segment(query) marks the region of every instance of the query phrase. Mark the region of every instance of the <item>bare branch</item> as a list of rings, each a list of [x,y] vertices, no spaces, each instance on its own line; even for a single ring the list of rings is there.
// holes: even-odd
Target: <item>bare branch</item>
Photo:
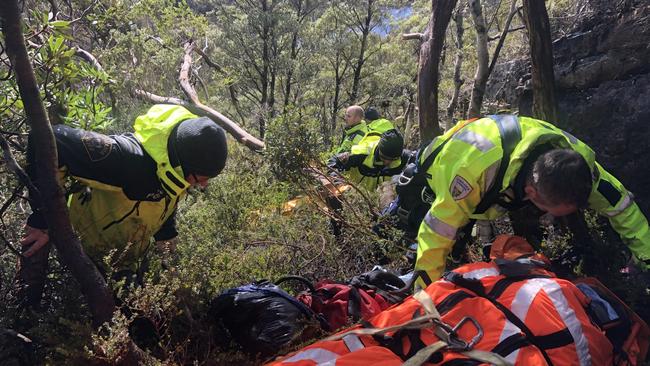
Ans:
[[[525,29],[525,25],[523,26],[512,29],[509,29],[512,20],[515,15],[522,8],[517,6],[518,0],[512,0],[510,11],[505,23],[502,33],[499,37],[499,41],[496,46],[490,63],[488,71],[488,75],[491,74],[495,66],[501,49],[505,41],[507,34],[516,30]]]
[[[158,103],[163,103],[183,106],[195,114],[208,117],[212,119],[234,137],[238,141],[257,153],[265,148],[264,142],[250,134],[236,123],[217,111],[201,103],[196,92],[189,79],[189,75],[192,64],[192,53],[196,48],[193,42],[187,42],[184,46],[185,51],[181,68],[179,75],[179,81],[184,92],[191,101],[187,101],[179,98],[161,96],[139,89],[134,89],[134,94],[139,97],[145,99]]]
[[[234,122],[225,116],[213,109],[200,103],[196,104],[177,98],[160,96],[155,94],[138,89],[133,92],[138,97],[158,103],[170,104],[183,106],[195,114],[208,117],[212,119],[216,122],[240,142],[254,151],[260,151],[264,149],[264,142],[256,138],[245,131]]]
[[[224,69],[219,65],[215,62],[211,60],[207,54],[202,49],[198,47],[194,47],[194,51],[198,53],[208,65],[209,66],[213,68],[218,72],[223,75],[227,75]]]
[[[189,99],[192,103],[196,104],[200,103],[196,91],[190,82],[189,77],[189,72],[191,68],[192,64],[192,53],[194,49],[194,43],[190,41],[185,44],[184,47],[185,53],[183,59],[183,63],[180,70],[179,78],[179,82],[184,92]]]
[[[164,43],[159,37],[150,35],[145,38],[145,41],[152,40],[159,44],[162,48],[170,50],[172,49]]]
[[[149,100],[155,103],[179,105],[185,107],[189,107],[190,103],[178,98],[172,97],[165,97],[161,96],[139,89],[134,89],[134,95],[143,99]]]
[[[488,37],[488,41],[491,42],[495,40],[500,39],[502,38],[504,33],[510,33],[525,29],[525,26],[521,26],[514,28],[508,29],[507,32],[503,32],[502,34],[497,35]]]
[[[454,16],[454,20],[456,25],[456,57],[454,65],[454,91],[451,99],[447,107],[447,124],[446,128],[447,130],[452,127],[453,119],[458,103],[459,95],[460,97],[460,90],[464,82],[464,81],[461,75],[463,59],[463,36],[464,32],[463,23],[464,17],[463,8],[459,6]]]
[[[406,34],[402,34],[402,40],[412,40],[416,39],[422,42],[425,36],[423,33],[404,33]]]
[[[96,57],[89,52],[79,47],[75,47],[75,55],[81,58],[89,63],[96,69],[102,72],[104,72],[104,70],[102,66],[99,62]]]
[[[15,159],[11,150],[8,142],[2,134],[0,134],[0,147],[3,152],[3,159],[7,165],[10,170],[14,173],[22,184],[28,187],[30,194],[38,194],[38,190],[33,183],[27,174],[24,170]]]

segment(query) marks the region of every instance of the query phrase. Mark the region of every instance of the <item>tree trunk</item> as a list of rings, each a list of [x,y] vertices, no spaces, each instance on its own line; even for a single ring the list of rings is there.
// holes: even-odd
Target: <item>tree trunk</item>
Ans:
[[[268,21],[269,16],[266,14],[269,10],[268,5],[266,0],[262,0],[260,3],[264,15],[261,35],[263,47],[262,48],[262,68],[260,78],[261,97],[260,102],[260,110],[257,118],[260,137],[263,141],[266,131],[266,121],[269,110],[269,103],[270,67],[271,69],[270,60],[270,34],[271,30]]]
[[[362,68],[365,62],[365,53],[367,46],[367,39],[370,32],[370,26],[372,19],[373,11],[372,13],[372,8],[374,0],[367,0],[367,9],[366,16],[364,20],[364,23],[360,25],[362,30],[362,34],[361,45],[356,65],[354,68],[353,83],[352,90],[350,96],[350,98],[353,103],[357,101],[357,98],[359,93],[361,78]]]
[[[62,261],[71,271],[74,277],[79,283],[82,291],[88,302],[94,325],[98,326],[111,319],[115,306],[111,292],[96,267],[84,253],[79,240],[72,228],[62,190],[56,177],[58,160],[54,136],[44,107],[41,101],[39,90],[25,45],[21,27],[21,16],[17,0],[2,0],[0,4],[0,14],[6,45],[6,52],[12,63],[30,130],[30,143],[33,143],[36,168],[41,175],[37,183],[38,192],[29,192],[40,195],[43,211],[48,225],[50,237],[55,246]]]
[[[287,71],[284,91],[284,95],[283,108],[285,112],[290,102],[292,81],[293,83],[294,63],[298,54],[298,32],[299,31],[295,30],[292,36],[290,65]]]
[[[464,16],[463,15],[463,7],[459,6],[454,17],[454,19],[456,26],[456,50],[457,48],[454,70],[454,91],[447,108],[447,124],[446,131],[453,126],[453,117],[458,104],[458,99],[460,94],[460,90],[464,81],[461,76],[461,72],[463,59],[463,36],[464,32],[463,23]]]
[[[552,122],[556,122],[556,107],[553,62],[553,55],[549,20],[544,1],[536,0],[523,0],[524,19],[529,36],[530,49],[532,69],[533,107],[533,116],[540,119]]]
[[[438,118],[438,101],[439,67],[440,58],[445,38],[445,33],[457,0],[432,0],[432,15],[425,35],[425,39],[420,49],[420,57],[418,69],[418,95],[419,125],[421,141],[423,143],[430,141],[437,135],[441,134]]]
[[[336,125],[338,113],[340,106],[341,92],[343,81],[344,76],[347,70],[347,66],[341,70],[341,66],[342,58],[340,49],[337,49],[333,67],[334,71],[334,93],[331,105],[331,127],[330,131],[332,135],[336,129]]]
[[[413,126],[414,114],[415,105],[414,100],[414,95],[410,92],[407,103],[407,108],[405,113],[405,117],[406,121],[405,120],[404,139],[404,146],[407,147],[411,146],[412,130]]]
[[[489,64],[489,60],[487,36],[487,29],[482,10],[482,6],[480,0],[469,0],[469,6],[476,32],[477,67],[468,110],[468,118],[472,118],[479,117],[481,113],[481,108],[488,77]]]

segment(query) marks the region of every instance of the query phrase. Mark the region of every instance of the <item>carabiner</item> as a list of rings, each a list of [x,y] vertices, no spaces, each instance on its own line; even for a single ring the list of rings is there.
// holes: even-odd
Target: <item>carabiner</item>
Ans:
[[[466,316],[460,320],[452,329],[453,332],[450,332],[450,336],[453,336],[454,342],[458,341],[458,344],[463,348],[456,348],[465,351],[470,350],[481,340],[483,336],[483,332],[482,328],[476,319],[470,316]],[[470,342],[460,339],[457,332],[468,320],[472,323],[477,330],[477,334],[472,338]],[[450,348],[454,347],[450,343]]]

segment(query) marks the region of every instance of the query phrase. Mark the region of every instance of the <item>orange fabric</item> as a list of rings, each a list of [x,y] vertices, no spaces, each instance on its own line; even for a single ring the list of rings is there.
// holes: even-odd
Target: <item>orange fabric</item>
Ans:
[[[633,322],[630,333],[623,346],[623,350],[628,356],[630,360],[630,364],[634,365],[645,360],[650,346],[650,328],[642,318],[641,318],[612,292],[596,278],[590,277],[576,279],[574,283],[583,283],[596,288],[607,296],[611,300],[618,302],[625,310],[629,319]],[[628,362],[620,362],[621,365],[628,365]]]
[[[513,281],[500,274],[498,266],[492,262],[470,264],[457,268],[453,272],[472,284],[475,294],[467,285],[459,286],[457,279],[439,280],[424,289],[431,297],[441,315],[442,321],[453,328],[467,316],[477,320],[483,332],[483,336],[475,345],[474,349],[490,351],[507,348],[509,353],[502,355],[517,365],[546,365],[543,353],[535,345],[524,343],[527,338],[491,300],[478,294],[488,294],[495,288],[503,290],[491,297],[520,318],[536,338],[562,333],[569,343],[548,348],[546,353],[555,366],[590,364],[594,366],[611,365],[613,355],[612,346],[602,330],[592,323],[585,310],[590,300],[570,281],[555,278],[551,272],[544,271],[540,277]],[[417,350],[411,350],[411,340],[418,339],[427,346],[439,340],[432,328],[424,328],[409,336],[405,330],[402,334],[388,333],[402,346],[396,349],[403,357],[394,353],[386,344],[382,345],[370,336],[357,336],[364,346],[351,352],[343,340],[317,342],[283,359],[271,364],[275,366],[296,365],[304,366],[317,364],[290,362],[313,354],[314,349],[332,351],[330,363],[339,366],[363,366],[377,364],[383,359],[387,366],[399,363]],[[424,314],[422,307],[412,296],[402,303],[385,310],[369,320],[372,327],[381,328],[404,323]],[[501,238],[497,247],[506,258],[513,258],[518,254],[526,255],[533,253],[531,246],[517,238]],[[438,365],[456,359],[468,359],[458,352],[447,350],[431,360],[436,362],[427,365]],[[468,341],[477,335],[478,331],[471,322],[465,322],[457,331],[459,338]],[[522,347],[512,350],[504,346],[507,340],[519,340]]]
[[[342,356],[336,360],[336,365],[347,366],[397,366],[402,365],[403,360],[388,349],[381,346],[371,346],[358,351],[349,353]]]
[[[535,252],[533,247],[522,237],[513,235],[498,235],[492,244],[490,252],[490,259],[495,260],[493,259],[501,258],[511,260],[515,260],[527,256],[533,255]]]

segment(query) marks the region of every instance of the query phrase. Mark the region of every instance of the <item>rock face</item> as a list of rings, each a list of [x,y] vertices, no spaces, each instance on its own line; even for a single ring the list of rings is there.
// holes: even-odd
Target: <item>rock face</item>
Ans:
[[[646,0],[628,1],[592,1],[588,3],[596,11],[591,17],[582,20],[569,35],[554,41],[555,71],[559,117],[555,124],[580,138],[596,151],[598,160],[606,169],[624,183],[627,188],[635,194],[637,202],[647,217],[650,213],[650,6]],[[532,94],[529,89],[530,63],[528,59],[518,59],[499,65],[488,86],[487,94],[518,108],[522,115],[531,114]]]

